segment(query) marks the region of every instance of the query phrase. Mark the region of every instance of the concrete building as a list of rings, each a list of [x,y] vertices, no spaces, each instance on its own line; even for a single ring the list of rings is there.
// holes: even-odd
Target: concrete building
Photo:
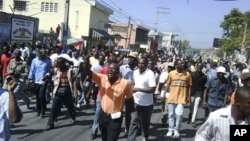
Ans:
[[[162,49],[165,50],[171,50],[173,47],[172,43],[174,35],[172,32],[163,32],[162,45]]]
[[[108,35],[105,26],[109,21],[109,15],[113,14],[113,10],[109,8],[94,0],[36,0],[0,0],[0,10],[9,13],[13,13],[22,15],[35,17],[39,19],[39,33],[49,33],[51,27],[55,31],[58,25],[64,26],[66,22],[67,16],[66,16],[68,4],[69,4],[69,8],[68,27],[68,36],[71,37],[79,38],[83,37],[88,38],[99,40],[104,37]],[[69,2],[70,1],[70,5]]]
[[[140,50],[140,46],[144,46],[148,44],[148,35],[149,29],[139,25],[130,24],[129,26],[124,24],[121,24],[113,23],[112,22],[110,30],[109,28],[108,31],[109,34],[114,36],[115,38],[115,43],[117,48],[125,48],[138,51]]]
[[[164,47],[162,46],[163,40],[163,36],[164,34],[158,31],[152,30],[151,30],[148,35],[149,37],[149,43],[148,43],[149,45],[149,49],[151,53],[153,53],[157,51],[158,50],[160,50]]]

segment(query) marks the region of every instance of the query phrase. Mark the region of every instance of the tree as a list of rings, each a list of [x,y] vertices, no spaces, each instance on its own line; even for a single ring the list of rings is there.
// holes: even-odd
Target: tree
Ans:
[[[189,41],[185,40],[177,40],[173,41],[174,46],[177,47],[177,48],[179,52],[179,54],[185,54],[186,49],[191,48]]]
[[[250,11],[243,13],[241,12],[237,9],[232,9],[230,13],[229,14],[224,16],[224,20],[220,25],[223,29],[222,45],[222,49],[220,49],[220,51],[224,51],[228,54],[231,54],[234,49],[240,49],[242,45],[245,28],[245,25],[248,25],[250,24]],[[248,26],[247,31],[246,42],[245,40],[244,45],[249,45],[250,43],[250,39],[249,34],[250,34],[249,30],[249,26]]]

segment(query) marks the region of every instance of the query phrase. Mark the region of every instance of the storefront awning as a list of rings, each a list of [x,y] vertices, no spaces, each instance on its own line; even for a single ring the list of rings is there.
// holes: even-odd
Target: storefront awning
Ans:
[[[109,39],[111,37],[106,31],[98,29],[95,29],[91,28],[90,31],[90,37],[93,39],[99,39],[97,40],[105,39]]]

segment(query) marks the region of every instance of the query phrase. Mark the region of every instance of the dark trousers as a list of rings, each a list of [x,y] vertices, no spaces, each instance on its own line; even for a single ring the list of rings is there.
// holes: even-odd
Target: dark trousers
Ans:
[[[125,99],[125,128],[127,133],[129,130],[129,128],[131,120],[131,113],[132,113],[129,103],[127,99]]]
[[[44,115],[46,110],[46,91],[47,85],[45,84],[35,84],[35,89],[36,99],[36,103],[37,111],[40,115],[41,112],[43,116]]]
[[[102,140],[103,141],[117,141],[119,137],[119,135],[121,131],[122,119],[123,121],[122,116],[120,118],[116,119],[111,119],[111,117],[112,116],[108,115],[101,110],[100,116],[99,119],[99,128],[101,132]]]
[[[49,125],[53,124],[55,121],[55,120],[59,115],[61,107],[61,103],[63,103],[68,110],[70,115],[73,121],[74,119],[75,121],[75,115],[74,102],[72,97],[70,93],[68,93],[63,96],[54,96],[52,105],[52,109],[49,117],[48,124]]]
[[[150,137],[149,136],[149,133],[150,121],[153,109],[153,105],[148,106],[144,106],[136,105],[136,111],[132,113],[132,119],[130,124],[128,136],[127,140],[130,141],[135,141],[137,134],[139,128],[142,127],[142,135],[146,138]]]

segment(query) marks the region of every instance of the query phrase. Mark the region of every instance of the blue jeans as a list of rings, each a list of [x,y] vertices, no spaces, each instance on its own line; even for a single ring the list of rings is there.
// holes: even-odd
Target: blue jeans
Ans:
[[[99,123],[99,118],[101,111],[101,106],[100,101],[101,103],[101,97],[99,96],[97,96],[96,105],[96,111],[94,117],[93,126],[92,124],[92,128],[91,131],[92,129],[91,133],[94,135],[97,135]]]
[[[183,119],[183,113],[184,109],[183,104],[174,104],[170,103],[168,104],[169,114],[169,130],[173,130],[172,131],[175,129],[179,131],[181,127],[182,117]]]

